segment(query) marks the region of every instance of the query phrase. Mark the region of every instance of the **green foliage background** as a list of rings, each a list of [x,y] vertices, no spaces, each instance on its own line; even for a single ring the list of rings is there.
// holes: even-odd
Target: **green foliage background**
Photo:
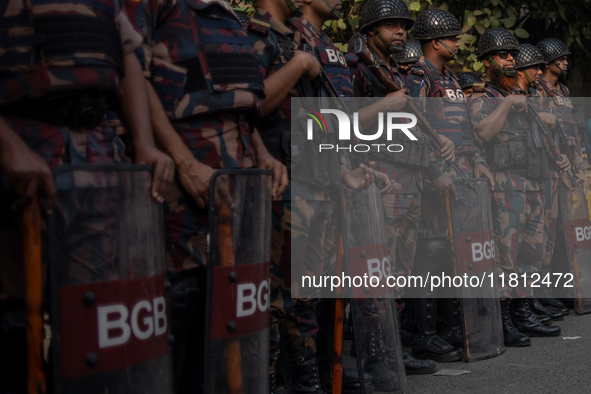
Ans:
[[[463,34],[460,41],[460,53],[457,63],[452,61],[450,65],[454,72],[473,71],[483,74],[483,64],[476,59],[476,48],[479,37],[488,29],[494,27],[504,27],[511,31],[521,43],[527,42],[535,45],[539,40],[549,37],[559,38],[566,43],[573,55],[569,60],[572,65],[581,70],[584,76],[591,75],[591,55],[587,48],[591,48],[591,0],[421,0],[405,0],[414,19],[423,10],[431,8],[442,8],[450,11],[459,19]],[[347,44],[350,38],[359,28],[359,15],[365,0],[343,0],[342,20],[326,22],[324,27],[326,34],[330,36],[342,52],[348,52]],[[237,9],[250,11],[252,0],[240,3],[236,0],[231,0]],[[412,29],[409,33],[409,38],[413,37]]]

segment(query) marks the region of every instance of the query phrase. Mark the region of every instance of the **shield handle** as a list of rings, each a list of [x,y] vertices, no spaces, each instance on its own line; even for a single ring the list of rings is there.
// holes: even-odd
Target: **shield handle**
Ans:
[[[232,228],[233,216],[229,206],[224,201],[220,201],[219,210],[219,247],[221,266],[234,266]],[[230,390],[230,394],[241,394],[243,390],[240,342],[238,339],[227,339],[226,342],[228,379],[228,385]]]
[[[27,350],[27,394],[46,394],[46,379],[43,358],[43,301],[42,294],[43,284],[41,230],[41,209],[37,198],[23,209],[22,213],[24,257],[25,291],[26,318],[27,324],[26,330]]]

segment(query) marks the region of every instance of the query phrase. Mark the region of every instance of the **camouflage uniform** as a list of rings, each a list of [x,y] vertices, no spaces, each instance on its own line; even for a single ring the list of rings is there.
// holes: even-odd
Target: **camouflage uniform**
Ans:
[[[214,168],[246,168],[255,165],[255,155],[249,138],[260,115],[260,100],[264,93],[263,80],[247,35],[227,2],[215,0],[142,0],[124,2],[132,24],[143,34],[143,45],[137,52],[146,77],[157,94],[171,124],[197,161]],[[171,333],[176,338],[172,348],[175,389],[192,390],[201,378],[192,372],[183,374],[183,370],[203,371],[201,333],[205,311],[205,285],[204,266],[206,262],[208,227],[208,210],[199,208],[194,200],[185,190],[177,177],[174,189],[165,196],[167,266],[176,271],[169,294],[171,317]]]
[[[254,153],[250,143],[250,134],[260,109],[260,100],[264,89],[250,42],[228,4],[222,1],[210,0],[181,1],[171,0],[144,0],[124,3],[132,24],[143,34],[144,42],[138,53],[144,72],[158,95],[171,123],[196,159],[213,168],[245,168],[255,165]],[[200,209],[177,180],[175,190],[165,197],[165,206],[167,229],[167,255],[169,268],[179,271],[204,265],[206,253],[207,214],[205,209]]]
[[[495,181],[495,190],[493,194],[492,211],[495,240],[498,249],[499,273],[505,276],[505,288],[499,288],[501,298],[509,298],[513,296],[518,298],[531,297],[533,291],[529,285],[532,273],[540,270],[543,256],[544,224],[544,201],[543,180],[529,178],[508,170],[503,171],[492,171]],[[470,102],[472,121],[475,127],[500,104],[502,95],[486,81],[486,84],[474,84],[474,93]],[[529,127],[522,126],[524,121],[519,117],[510,114],[496,137],[484,144],[486,149],[515,136],[519,132]],[[526,273],[528,277],[528,284],[523,287],[523,280],[519,281],[519,285],[513,289],[508,286],[508,275],[512,273],[522,274]]]
[[[455,152],[455,163],[467,176],[471,176],[473,164],[481,160],[481,156],[474,145],[474,139],[470,122],[467,102],[455,76],[445,69],[440,73],[425,57],[421,57],[412,67],[406,78],[410,96],[424,98],[418,102],[425,108],[427,119],[435,130],[453,141],[456,147]],[[426,180],[419,232],[419,238],[448,238],[448,228],[445,202],[432,187],[431,182]],[[438,164],[438,168],[442,169],[442,175],[447,176],[456,181],[460,177],[449,164],[442,159],[439,152],[433,152]]]
[[[316,335],[318,331],[318,324],[314,310],[319,300],[315,298],[292,298],[292,268],[297,272],[301,265],[311,270],[310,275],[318,275],[322,273],[324,237],[329,217],[329,204],[324,192],[315,193],[290,179],[290,185],[281,197],[273,202],[272,250],[271,261],[271,322],[270,373],[274,373],[279,354],[278,346],[282,336],[291,359],[302,359],[316,352]],[[289,20],[285,25],[262,9],[257,8],[246,28],[262,74],[266,78],[282,68],[289,60],[291,46],[295,47],[293,28]],[[258,127],[263,140],[267,143],[271,134],[279,132],[285,127],[289,128],[291,119],[291,98],[301,95],[296,86],[277,107],[261,121]],[[268,144],[269,152],[277,159],[286,163],[286,158],[278,147]],[[292,267],[292,261],[298,261],[298,267]]]
[[[132,52],[141,40],[121,10],[116,0],[98,0],[93,2],[56,0],[43,2],[41,6],[30,1],[4,2],[0,8],[0,23],[3,33],[0,51],[0,116],[31,150],[40,156],[51,169],[64,164],[109,164],[126,160],[123,145],[104,119],[106,109],[118,107],[120,95],[120,83],[123,72],[122,56]],[[4,313],[11,310],[11,303],[19,304],[24,297],[22,242],[19,217],[9,208],[14,195],[3,190],[0,194],[0,245],[4,255],[0,264],[0,325],[7,327]],[[25,354],[24,311],[21,331],[10,329],[4,332],[0,347],[0,354],[10,356],[7,361],[0,359],[0,378],[4,383],[3,388],[11,392],[25,392],[26,361],[15,355]],[[88,282],[97,267],[90,267],[87,259],[83,257],[72,274],[82,282]],[[92,108],[92,121],[78,113],[67,115],[67,110],[81,103]],[[109,223],[105,220],[100,230],[88,225],[83,237],[91,237],[102,231],[109,232]],[[76,256],[86,256],[89,244],[83,242]],[[103,245],[107,264],[115,259],[109,252],[108,245]],[[63,36],[77,35],[77,39],[64,43]],[[20,319],[15,319],[9,325],[20,328]],[[0,190],[4,186],[0,180]],[[13,311],[13,316],[20,316]]]
[[[558,81],[558,89],[550,86],[547,80],[542,75],[537,86],[537,96],[542,97],[545,111],[556,114],[560,127],[564,130],[567,137],[568,143],[574,155],[572,164],[576,173],[580,169],[584,168],[584,162],[580,138],[578,132],[576,132],[576,123],[572,111],[572,103],[569,98],[569,89]],[[553,255],[555,246],[559,207],[558,192],[558,186],[560,181],[557,169],[550,169],[550,179],[545,182],[545,204],[546,208],[545,223],[545,236],[544,238],[545,252],[542,265],[542,270],[547,271]],[[563,147],[562,152],[566,152],[566,147]]]
[[[418,233],[419,219],[421,208],[421,193],[423,186],[423,176],[421,171],[406,167],[389,163],[379,159],[376,164],[376,169],[388,175],[393,186],[393,190],[389,193],[382,196],[385,217],[386,235],[390,252],[390,260],[394,265],[396,275],[409,275],[414,261]],[[349,53],[346,57],[350,70],[355,97],[383,97],[388,93],[385,88],[358,58],[355,54]],[[396,62],[392,59],[389,68],[382,64],[381,66],[391,78],[402,86],[406,86],[404,80],[398,71]]]

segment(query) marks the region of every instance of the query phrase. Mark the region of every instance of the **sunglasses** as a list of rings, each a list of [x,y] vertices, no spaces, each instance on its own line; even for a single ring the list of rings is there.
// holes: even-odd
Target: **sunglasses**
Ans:
[[[506,60],[510,54],[513,59],[517,54],[517,51],[500,51],[495,54],[502,60]]]

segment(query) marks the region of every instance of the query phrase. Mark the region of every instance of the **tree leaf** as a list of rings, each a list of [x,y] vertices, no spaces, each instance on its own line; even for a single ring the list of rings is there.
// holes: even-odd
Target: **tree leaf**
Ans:
[[[341,52],[346,53],[348,53],[348,44],[343,44],[340,48]]]
[[[479,34],[485,34],[483,33],[487,30],[482,22],[479,22],[474,25]]]
[[[344,30],[348,29],[347,28],[347,24],[341,19],[337,21],[337,25],[339,29]]]
[[[491,15],[492,11],[488,8],[484,8],[484,12],[485,12],[489,15]]]
[[[510,28],[515,24],[516,20],[516,16],[514,15],[510,17],[503,20],[505,28]]]
[[[467,23],[469,26],[473,26],[476,22],[476,18],[474,16],[470,16],[469,18],[468,16]]]
[[[490,20],[491,25],[494,27],[499,27],[500,23],[499,22],[495,17],[491,17]]]
[[[527,38],[529,37],[529,33],[525,30],[522,28],[516,28],[515,31],[515,35],[520,38]]]
[[[499,4],[499,0],[491,0],[491,4],[494,6],[498,6]]]
[[[475,10],[473,14],[476,16],[482,15],[484,13],[480,10]]]
[[[494,7],[493,10],[492,14],[495,18],[500,19],[502,17],[502,13],[500,9],[498,7]]]
[[[445,3],[442,3],[439,7],[439,9],[445,10],[449,10],[449,5],[448,7],[447,3],[443,2]]]
[[[555,11],[551,11],[547,14],[547,18],[552,19],[556,18],[557,17],[557,13]]]
[[[419,1],[413,1],[409,6],[409,10],[412,11],[419,11],[421,7],[421,5]]]
[[[483,63],[479,61],[475,61],[473,65],[474,71],[478,71],[478,70],[482,69],[483,65]]]
[[[356,28],[356,30],[359,26],[359,21],[360,21],[358,16],[349,16],[348,19],[349,24],[354,28]]]

